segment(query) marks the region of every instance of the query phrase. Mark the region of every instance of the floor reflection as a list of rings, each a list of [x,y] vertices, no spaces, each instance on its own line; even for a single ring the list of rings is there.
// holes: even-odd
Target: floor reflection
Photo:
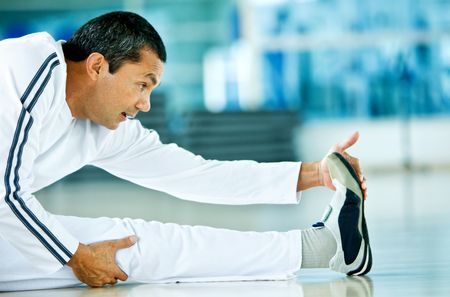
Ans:
[[[373,288],[371,279],[368,277],[345,277],[334,280],[319,282],[301,283],[295,280],[287,281],[234,282],[210,283],[161,284],[161,285],[148,284],[122,285],[110,288],[90,289],[92,288],[78,288],[4,293],[4,297],[22,296],[45,297],[107,297],[139,297],[143,296],[162,297],[277,297],[281,296],[286,297],[312,297],[316,296],[325,297],[369,297],[373,296]]]

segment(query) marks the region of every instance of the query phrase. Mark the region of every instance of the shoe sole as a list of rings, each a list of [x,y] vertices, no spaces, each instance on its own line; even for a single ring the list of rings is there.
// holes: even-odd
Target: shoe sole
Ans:
[[[372,264],[372,254],[370,246],[367,226],[365,218],[364,205],[364,198],[360,197],[362,205],[361,204],[362,215],[361,228],[362,236],[364,240],[364,253],[363,260],[358,268],[348,272],[347,271],[347,275],[359,275],[359,276],[367,274],[371,270]],[[357,173],[355,171],[351,165],[341,154],[337,153],[333,153],[329,156],[331,157],[335,156],[346,168],[356,182],[358,189],[362,195],[364,191],[361,187]],[[353,192],[358,196],[360,196],[355,193],[357,192],[355,188],[353,188]],[[356,187],[353,183],[352,187]]]

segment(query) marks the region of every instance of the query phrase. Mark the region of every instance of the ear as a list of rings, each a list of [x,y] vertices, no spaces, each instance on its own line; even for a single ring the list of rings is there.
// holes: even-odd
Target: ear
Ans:
[[[86,60],[86,69],[87,73],[92,80],[97,80],[102,72],[106,70],[107,72],[108,70],[108,64],[104,56],[98,52],[94,52],[89,55]]]

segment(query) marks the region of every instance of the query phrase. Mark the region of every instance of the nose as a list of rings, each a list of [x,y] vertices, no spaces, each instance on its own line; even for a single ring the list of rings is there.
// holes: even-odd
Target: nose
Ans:
[[[151,107],[150,100],[150,95],[146,96],[144,96],[140,99],[136,105],[136,108],[143,112],[147,112],[149,111]]]

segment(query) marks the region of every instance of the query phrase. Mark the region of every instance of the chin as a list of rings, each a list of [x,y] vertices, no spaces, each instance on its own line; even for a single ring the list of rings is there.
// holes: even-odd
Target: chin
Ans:
[[[96,119],[98,120],[90,120],[96,124],[106,128],[110,130],[116,130],[118,127],[120,123],[121,122],[115,121],[103,121]]]
[[[116,130],[119,126],[119,124],[113,124],[115,125],[110,125],[105,127],[108,128],[110,130]]]
[[[120,123],[100,123],[98,124],[110,130],[116,130],[118,128],[119,124]]]

